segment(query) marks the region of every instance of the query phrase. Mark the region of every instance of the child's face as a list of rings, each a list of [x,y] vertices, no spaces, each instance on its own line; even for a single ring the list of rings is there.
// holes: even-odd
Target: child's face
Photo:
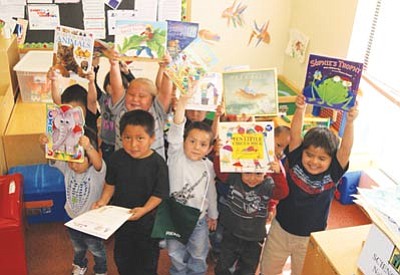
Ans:
[[[242,182],[248,186],[252,188],[262,183],[264,179],[264,173],[242,173],[241,176]]]
[[[305,169],[312,175],[317,175],[326,171],[329,167],[331,163],[332,159],[330,155],[322,148],[311,145],[303,151],[302,156],[302,163]]]
[[[75,172],[77,174],[81,174],[87,171],[90,166],[90,164],[88,158],[89,157],[84,157],[84,161],[83,163],[69,162],[68,163],[69,168]]]
[[[197,129],[192,129],[188,134],[184,142],[184,150],[185,154],[190,160],[194,160],[195,161],[200,160],[206,156],[211,150],[212,148],[210,144],[211,137],[209,133],[208,132]]]
[[[152,152],[151,148],[150,148],[155,139],[155,135],[151,136],[146,132],[144,127],[139,125],[127,125],[124,130],[122,134],[122,145],[126,153],[130,155],[132,158],[139,159],[145,158],[149,156]]]
[[[288,145],[290,141],[290,134],[286,132],[282,132],[275,136],[275,154],[279,160],[280,159],[281,159],[284,153],[284,150]]]
[[[206,117],[207,112],[206,111],[194,110],[186,110],[185,114],[188,119],[192,122],[199,122],[203,121]]]
[[[148,111],[150,108],[152,104],[153,100],[153,96],[148,90],[147,92],[146,86],[141,84],[142,83],[132,83],[129,87],[126,93],[125,98],[125,105],[128,111],[137,110],[139,109],[142,110]]]

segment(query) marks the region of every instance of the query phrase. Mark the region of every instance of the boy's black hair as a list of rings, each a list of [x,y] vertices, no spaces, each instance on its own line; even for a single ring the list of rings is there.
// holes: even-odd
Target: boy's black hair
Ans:
[[[61,96],[61,103],[66,104],[67,104],[71,102],[78,102],[82,104],[86,109],[87,107],[87,90],[78,84],[75,84],[65,89]]]
[[[126,112],[122,117],[120,121],[120,135],[122,136],[123,133],[127,125],[137,126],[138,125],[143,127],[148,135],[152,137],[155,133],[155,120],[153,116],[153,115],[146,111],[142,110],[134,110],[132,111]]]
[[[321,127],[314,127],[307,131],[307,132],[304,137],[303,144],[304,149],[309,148],[307,147],[313,146],[318,148],[319,147],[325,150],[328,155],[333,158],[337,151],[339,144],[339,140],[337,136],[331,131],[327,128]]]
[[[126,75],[122,72],[121,73],[121,77],[123,86],[125,90],[128,88],[130,82]],[[108,72],[105,77],[104,79],[103,86],[103,90],[106,91],[107,86],[110,85],[110,72]]]
[[[214,142],[214,137],[212,129],[210,125],[202,121],[198,122],[198,121],[194,122],[191,122],[185,129],[184,135],[184,139],[185,141],[190,132],[191,131],[195,129],[206,132],[210,137],[209,145],[212,146]]]

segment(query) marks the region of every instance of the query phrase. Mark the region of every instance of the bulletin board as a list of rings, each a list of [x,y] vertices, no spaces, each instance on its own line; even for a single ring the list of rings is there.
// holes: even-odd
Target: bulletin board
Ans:
[[[59,6],[60,20],[60,25],[67,26],[79,29],[84,29],[83,20],[83,15],[82,2],[80,1],[79,3],[57,4]],[[26,43],[49,42],[54,42],[54,30],[31,30],[28,28],[25,41]],[[190,21],[191,0],[182,0],[182,21]],[[131,10],[135,9],[135,0],[126,0],[122,1],[118,8],[120,10]],[[112,35],[107,35],[108,31],[106,31],[106,41],[113,42],[115,37]],[[106,27],[107,25],[107,11],[111,9],[109,6],[105,5],[105,9]],[[27,13],[25,9],[25,18],[29,18],[28,17]]]
[[[83,20],[83,15],[82,2],[80,1],[79,3],[57,4],[59,6],[60,20],[60,25],[67,26],[80,29],[84,29]],[[26,36],[25,42],[29,43],[36,42],[54,42],[54,30],[31,30],[28,28]],[[126,0],[122,1],[118,8],[122,10],[127,9],[131,10],[135,8],[133,0]],[[107,35],[106,31],[106,41],[114,41],[114,36]],[[105,4],[105,9],[106,27],[107,25],[107,10],[112,9]],[[25,18],[29,19],[26,10],[25,11]]]

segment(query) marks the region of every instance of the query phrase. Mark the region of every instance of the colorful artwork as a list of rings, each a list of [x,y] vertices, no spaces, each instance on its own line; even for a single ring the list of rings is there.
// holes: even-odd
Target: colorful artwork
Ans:
[[[85,124],[83,112],[80,107],[73,107],[69,105],[63,105],[47,104],[46,131],[49,141],[46,145],[46,158],[51,159],[82,163],[84,159],[84,150],[79,144],[79,139],[84,133],[84,124]]]
[[[199,25],[196,23],[177,21],[167,20],[167,49],[171,57],[174,58],[192,42],[197,38]]]
[[[213,72],[206,72],[197,85],[197,89],[195,93],[192,97],[187,104],[186,109],[197,110],[212,111],[216,110],[217,106],[221,104],[222,96],[222,77],[221,73]]]
[[[234,0],[233,4],[222,12],[222,18],[226,18],[228,27],[229,27],[231,22],[232,22],[233,26],[235,27],[239,26],[240,27],[244,26],[245,23],[243,18],[243,14],[246,9],[247,9],[247,5],[242,5],[241,1],[236,6],[237,0]]]
[[[90,33],[78,29],[62,26],[58,26],[55,30],[53,54],[53,64],[55,69],[59,70],[62,76],[69,77],[73,74],[78,76],[84,78],[91,69],[92,65],[94,42],[94,36]]]
[[[330,126],[330,118],[314,117],[305,117],[303,121],[303,125],[302,134],[304,136],[308,130],[312,128],[317,127],[329,128]]]
[[[148,21],[118,20],[117,19],[116,24],[115,46],[117,50],[121,55],[121,59],[125,61],[161,61],[165,53],[167,40],[167,22]]]
[[[292,29],[291,31],[290,29],[290,39],[285,52],[288,55],[293,58],[295,58],[301,63],[303,63],[305,59],[305,56],[309,40],[309,38],[300,32],[296,30]]]
[[[220,154],[220,164],[222,172],[235,172],[239,173],[244,172],[265,172],[269,171],[268,163],[274,160],[274,122],[264,121],[266,122],[221,122],[219,125],[219,132],[221,141]]]
[[[220,41],[221,37],[218,34],[211,31],[209,30],[203,29],[201,30],[200,30],[198,34],[200,39],[211,44],[213,44]]]
[[[305,84],[303,92],[307,102],[315,105],[339,110],[348,111],[355,103],[363,67],[362,63],[355,62],[337,58],[311,54],[309,58]]]
[[[276,68],[271,69],[251,70],[246,71],[226,72],[223,73],[223,86],[225,106],[226,113],[229,114],[242,115],[240,114],[263,116],[277,116],[278,112],[278,94]]]
[[[217,61],[216,55],[212,51],[207,45],[199,39],[196,39],[184,50],[173,59],[170,63],[166,69],[166,72],[169,77],[177,87],[181,93],[187,93],[188,87],[189,79],[200,80],[203,76]]]
[[[256,47],[262,42],[266,44],[269,44],[271,39],[270,36],[269,31],[268,33],[269,20],[262,25],[260,26],[259,27],[257,23],[254,19],[254,25],[248,44],[249,46],[253,39],[254,39],[257,41],[255,45]]]

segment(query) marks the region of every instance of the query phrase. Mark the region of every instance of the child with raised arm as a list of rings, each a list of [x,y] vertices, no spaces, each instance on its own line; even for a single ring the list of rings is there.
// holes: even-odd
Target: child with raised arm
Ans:
[[[94,141],[90,140],[87,136],[81,136],[79,143],[85,151],[84,163],[79,163],[60,161],[56,161],[50,165],[57,168],[63,173],[65,180],[66,198],[65,209],[69,217],[72,219],[91,209],[93,203],[99,199],[104,185],[104,181],[106,170],[106,166],[97,149]],[[103,240],[97,237],[69,228],[68,231],[74,251],[72,275],[82,275],[86,273],[88,261],[86,255],[88,249],[93,255],[95,264],[94,271],[96,275],[105,275],[107,272],[107,260],[105,248]],[[45,145],[48,141],[47,135],[41,135],[40,140],[41,145]]]
[[[217,204],[217,196],[214,179],[215,175],[211,161],[204,157],[212,150],[213,138],[213,134],[210,126],[202,122],[193,122],[185,131],[185,107],[192,93],[190,91],[189,94],[183,95],[179,98],[173,121],[168,133],[168,165],[170,180],[170,194],[178,203],[199,209],[201,213],[197,223],[186,245],[174,239],[167,239],[167,246],[168,252],[171,262],[170,274],[205,274],[207,270],[207,265],[206,260],[209,249],[209,230],[215,230],[218,215]]]
[[[285,151],[286,156],[285,167],[290,192],[288,196],[278,203],[276,217],[272,222],[267,242],[262,256],[261,271],[264,275],[280,274],[287,258],[291,256],[291,267],[293,275],[301,274],[310,234],[317,231],[325,230],[331,202],[337,185],[349,166],[349,159],[353,143],[354,121],[358,114],[357,106],[352,107],[347,114],[347,121],[340,146],[338,138],[327,128],[318,127],[310,129],[302,139],[302,129],[306,106],[304,95],[299,95],[296,100],[296,107],[291,126],[291,137],[289,146]]]
[[[106,181],[101,198],[92,206],[96,208],[107,205],[113,196],[112,204],[131,209],[132,216],[115,234],[114,258],[120,275],[131,275],[135,274],[156,275],[159,255],[159,240],[150,238],[155,216],[155,209],[161,202],[163,198],[167,198],[169,193],[168,168],[163,158],[150,148],[155,139],[155,123],[154,118],[149,112],[142,110],[133,110],[125,113],[121,118],[120,127],[123,148],[114,152],[111,157],[107,168]]]
[[[217,176],[220,181],[228,185],[228,190],[225,203],[220,205],[220,212],[219,223],[223,225],[223,234],[219,257],[217,263],[215,270],[215,275],[227,275],[231,274],[230,269],[236,263],[235,274],[255,274],[259,261],[262,248],[262,244],[266,235],[266,223],[268,216],[268,205],[271,199],[279,200],[285,198],[288,194],[288,187],[278,159],[269,164],[273,173],[222,173],[220,170],[220,160],[218,150],[216,150],[216,156],[214,159],[214,168]]]
[[[164,138],[164,124],[167,118],[167,112],[170,106],[172,89],[172,83],[167,76],[163,73],[162,87],[158,90],[154,83],[150,79],[144,78],[137,78],[131,81],[123,99],[123,104],[118,108],[112,110],[113,115],[115,115],[116,129],[116,133],[115,150],[116,150],[122,147],[122,141],[119,129],[120,125],[119,124],[120,119],[125,112],[135,110],[144,110],[149,112],[155,117],[155,139],[151,147],[165,159]],[[124,89],[121,82],[114,81],[116,82],[111,82],[113,91],[119,93],[123,93]],[[169,56],[165,56],[164,62],[169,62]]]

